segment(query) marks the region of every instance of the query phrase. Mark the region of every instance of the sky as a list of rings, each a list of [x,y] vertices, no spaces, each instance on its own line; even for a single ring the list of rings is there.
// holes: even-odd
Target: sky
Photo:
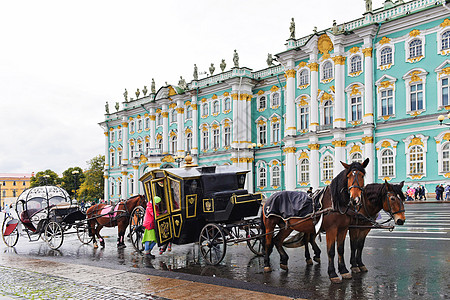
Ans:
[[[193,65],[197,64],[199,72],[207,71],[212,62],[218,72],[221,59],[225,59],[228,71],[231,67],[234,48],[239,52],[240,65],[256,70],[266,68],[267,53],[275,54],[284,51],[291,18],[295,18],[297,39],[310,34],[316,25],[319,31],[331,27],[334,19],[341,24],[361,17],[365,10],[365,0],[321,1],[293,0],[242,0],[140,1],[92,0],[65,1],[0,1],[0,153],[0,173],[31,173],[50,169],[60,174],[66,169],[77,166],[86,169],[88,160],[104,152],[104,133],[98,123],[104,121],[105,101],[109,101],[111,113],[116,102],[122,102],[124,89],[133,97],[137,87],[142,91],[145,84],[150,90],[151,80],[155,79],[157,89],[165,83],[177,84],[181,75],[189,83],[193,78]],[[373,9],[381,7],[384,0],[373,1]]]

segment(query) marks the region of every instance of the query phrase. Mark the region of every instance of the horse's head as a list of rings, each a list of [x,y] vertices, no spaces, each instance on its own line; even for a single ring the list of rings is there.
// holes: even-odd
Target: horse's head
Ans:
[[[141,207],[146,208],[147,202],[145,196],[141,195],[137,195],[130,198],[126,201],[127,209],[131,212],[134,208],[138,206],[143,206]]]
[[[393,218],[396,225],[403,225],[405,221],[405,211],[403,202],[404,198],[403,194],[402,189],[404,183],[403,181],[397,185],[391,185],[385,180],[384,186],[387,192],[383,200],[383,209]]]
[[[367,158],[362,164],[358,162],[354,162],[350,165],[345,163],[341,161],[341,163],[344,167],[346,169],[347,185],[348,194],[350,195],[350,200],[355,204],[359,206],[362,195],[365,183],[364,181],[365,169],[369,162],[369,158]]]

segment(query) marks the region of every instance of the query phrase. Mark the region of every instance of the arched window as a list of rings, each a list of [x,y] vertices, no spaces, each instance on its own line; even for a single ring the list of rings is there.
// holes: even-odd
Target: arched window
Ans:
[[[410,161],[409,159],[410,167],[410,174],[414,175],[415,174],[423,174],[424,172],[423,166],[424,164],[424,157],[423,148],[418,145],[414,145],[416,146],[412,146],[410,150],[409,155]]]
[[[138,143],[138,151],[141,152],[143,151],[143,145],[141,139]]]
[[[202,132],[203,148],[203,150],[208,150],[209,148],[209,132],[206,130]]]
[[[150,125],[150,118],[146,118],[145,121],[145,129],[149,129]]]
[[[333,66],[331,62],[328,61],[324,63],[322,70],[322,80],[329,79],[333,78]]]
[[[189,152],[191,151],[192,147],[192,134],[190,131],[188,134],[187,132],[186,139],[186,151]]]
[[[324,114],[324,125],[331,125],[333,122],[333,106],[332,101],[328,100],[324,103],[324,110],[323,108]]]
[[[110,183],[110,194],[113,195],[115,194],[115,183],[116,182],[112,181]]]
[[[122,194],[122,182],[119,181],[118,184],[118,192],[119,198]]]
[[[414,39],[416,40],[411,41],[409,45],[409,58],[412,58],[422,56],[422,41],[418,39]]]
[[[362,103],[361,96],[352,96],[351,99],[351,120],[353,121],[357,121],[362,119]]]
[[[159,126],[163,124],[162,116],[163,115],[159,114],[157,116],[157,126]]]
[[[266,107],[266,98],[267,97],[263,96],[259,98],[258,107],[258,109],[265,109]]]
[[[361,56],[357,55],[351,58],[350,65],[350,72],[352,73],[362,71],[362,61]]]
[[[381,152],[381,176],[384,177],[393,177],[394,175],[394,155],[392,150],[390,149],[386,149]]]
[[[224,145],[225,147],[229,147],[231,144],[231,126],[230,128],[229,126],[224,128]]]
[[[158,139],[157,141],[157,145],[158,149],[162,151],[163,147],[163,140],[162,139]]]
[[[309,160],[306,158],[305,158],[301,160],[299,166],[300,164],[300,182],[309,182]]]
[[[447,173],[450,172],[450,143],[446,143],[442,148],[443,164],[443,172]]]
[[[122,163],[122,152],[120,149],[118,152],[118,165],[120,166]]]
[[[267,167],[263,166],[258,169],[258,187],[260,187],[261,188],[266,186],[266,177],[267,179],[266,172],[267,174],[266,168]]]
[[[115,135],[114,131],[110,131],[110,142],[113,143],[115,142]]]
[[[450,31],[447,31],[442,34],[441,45],[441,50],[445,50],[450,48]]]
[[[230,111],[231,109],[231,102],[230,98],[226,98],[224,101],[224,110],[226,111]]]
[[[420,110],[424,109],[423,108],[423,84],[421,83],[410,84],[410,105],[411,111]]]
[[[305,130],[309,128],[309,108],[306,106],[302,106],[304,107],[300,107],[299,113],[300,123],[300,130]]]
[[[186,111],[186,119],[190,119],[192,118],[192,114],[193,110],[191,106],[189,106],[191,105],[187,106]]]
[[[114,167],[115,163],[115,152],[110,152],[110,167]]]
[[[214,101],[213,104],[213,112],[214,114],[218,114],[219,112],[219,101]]]
[[[301,71],[299,75],[299,86],[303,86],[309,84],[309,74],[308,70],[305,69]]]
[[[272,124],[272,142],[275,143],[280,141],[280,124],[279,122],[275,122],[273,123]]]
[[[381,65],[385,65],[392,64],[392,49],[389,47],[387,47],[381,50]]]
[[[393,90],[391,89],[386,89],[381,92],[381,114],[382,116],[386,116],[393,115]]]
[[[170,142],[171,146],[172,154],[176,154],[177,150],[177,136],[172,136]]]
[[[118,132],[118,140],[121,141],[122,139],[122,129],[119,129]]]
[[[207,116],[209,113],[208,107],[208,103],[204,103],[202,106],[202,116]]]
[[[134,180],[132,177],[130,180],[130,194],[134,194]]]
[[[266,125],[264,124],[262,124],[258,126],[258,143],[262,144],[266,144]]]
[[[272,96],[272,106],[275,107],[280,105],[280,94],[278,93],[274,93]]]
[[[131,133],[135,131],[135,124],[133,120],[130,124],[130,133]]]
[[[328,155],[323,159],[322,166],[322,175],[323,181],[331,181],[333,178],[333,168],[334,166],[333,159],[332,157]]]
[[[138,123],[137,130],[140,131],[142,130],[142,120],[140,119],[139,118]]]
[[[177,112],[174,108],[174,110],[172,110],[171,115],[171,121],[172,123],[177,122]]]
[[[280,177],[280,167],[277,165],[276,165],[272,167],[272,186],[280,187],[278,186],[282,185],[279,183],[281,182]]]
[[[363,162],[363,158],[361,154],[362,153],[356,152],[352,154],[350,158],[350,160],[353,164],[353,162],[357,162],[361,163]]]
[[[213,147],[214,149],[218,149],[220,146],[219,140],[220,142],[219,132],[220,132],[219,128],[215,128],[217,129],[213,129]]]

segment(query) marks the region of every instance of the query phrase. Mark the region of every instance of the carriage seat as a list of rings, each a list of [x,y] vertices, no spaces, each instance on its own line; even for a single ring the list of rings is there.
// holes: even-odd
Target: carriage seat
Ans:
[[[26,223],[31,223],[31,217],[37,213],[38,212],[42,210],[40,209],[30,209],[21,212],[20,217],[21,222]]]
[[[63,202],[56,204],[51,207],[51,210],[63,209],[76,208],[78,207],[78,205],[69,203],[70,202]]]

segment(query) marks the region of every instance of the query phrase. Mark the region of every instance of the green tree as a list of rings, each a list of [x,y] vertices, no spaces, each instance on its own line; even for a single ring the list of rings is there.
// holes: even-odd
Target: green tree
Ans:
[[[80,167],[71,167],[64,171],[61,180],[61,187],[67,191],[69,193],[70,197],[74,198],[75,194],[75,191],[78,191],[85,178],[83,171]]]
[[[54,171],[47,169],[48,170],[38,172],[33,176],[31,177],[30,182],[30,187],[44,186],[47,185],[56,185],[60,184],[61,180],[58,175]]]
[[[77,194],[79,198],[84,199],[87,201],[96,201],[99,199],[103,199],[104,195],[104,180],[103,173],[105,161],[105,155],[99,155],[88,161],[89,169],[84,173],[85,177],[84,181],[81,184]]]

